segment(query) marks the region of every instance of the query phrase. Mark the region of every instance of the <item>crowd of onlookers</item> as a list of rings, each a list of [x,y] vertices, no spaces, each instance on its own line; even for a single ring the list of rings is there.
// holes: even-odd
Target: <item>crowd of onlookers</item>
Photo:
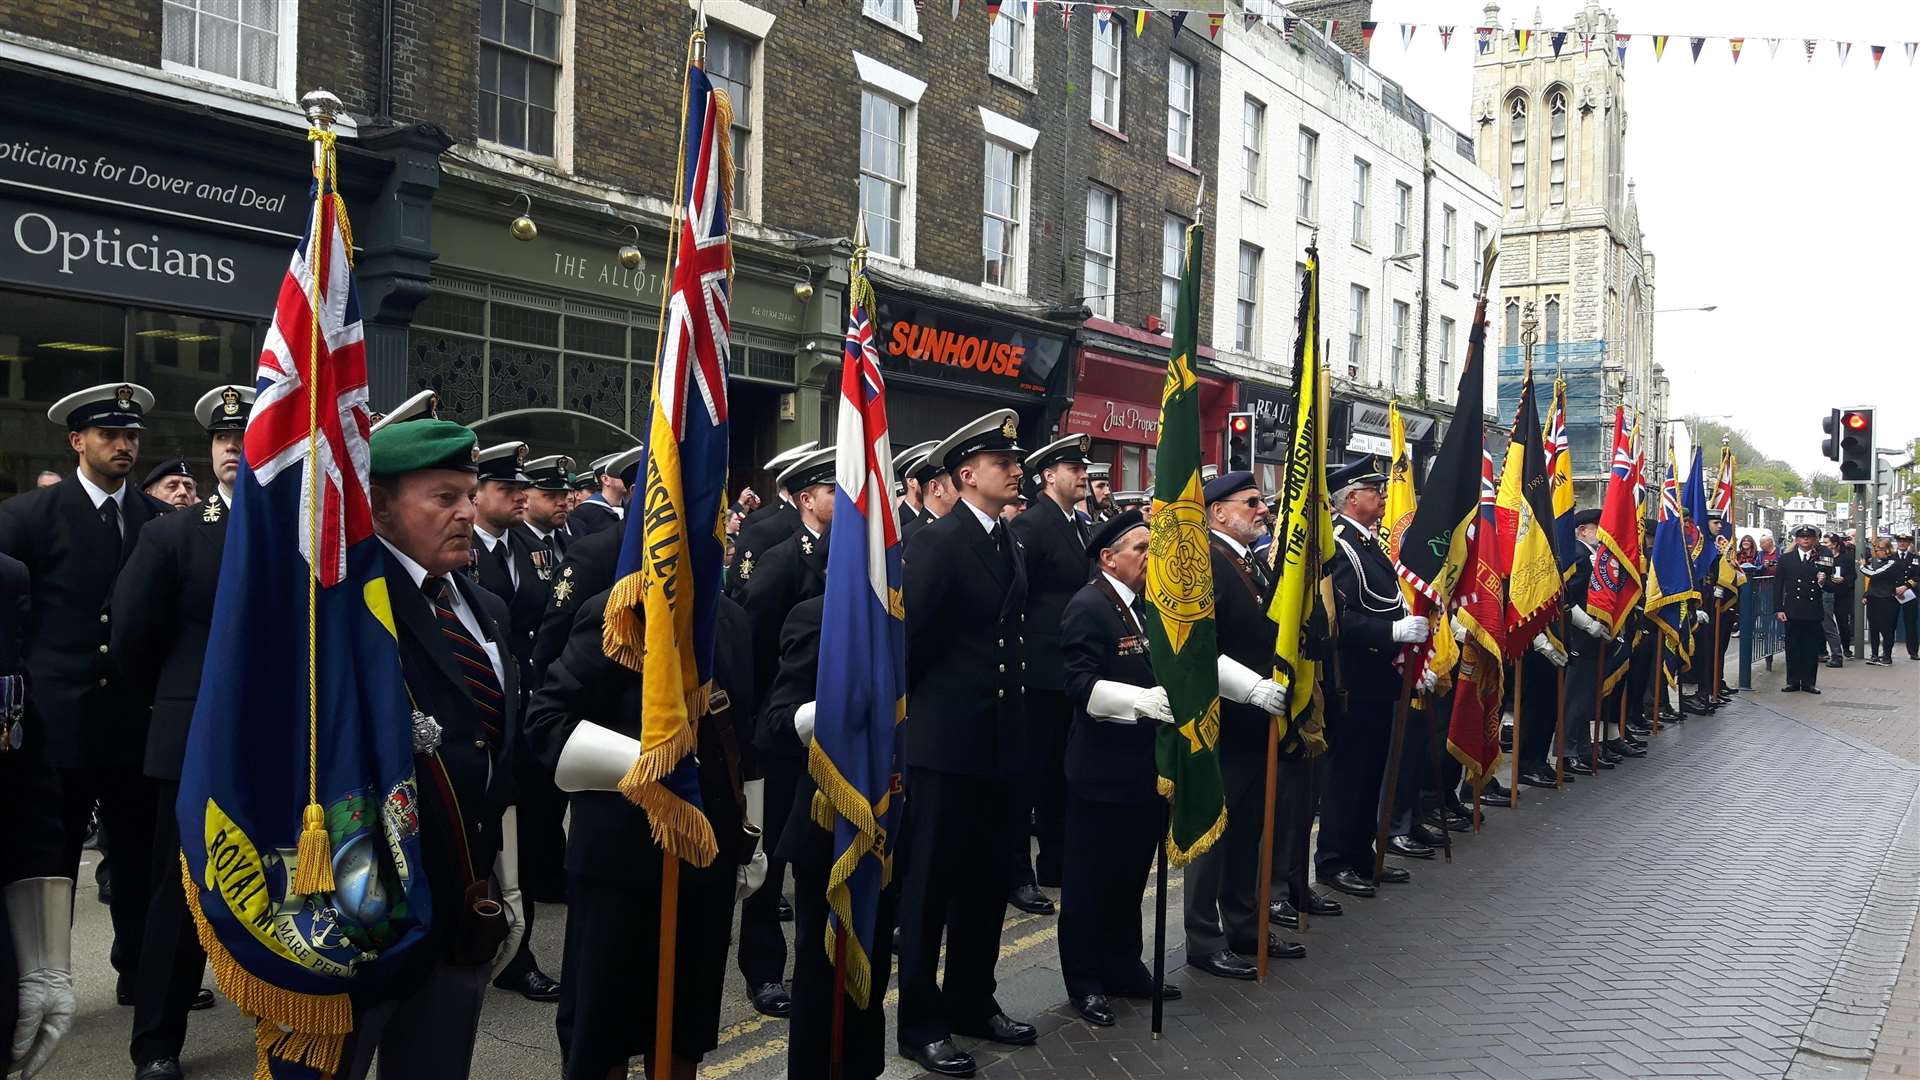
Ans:
[[[1828,667],[1842,667],[1846,659],[1856,659],[1854,625],[1856,577],[1863,582],[1867,625],[1867,665],[1890,665],[1896,636],[1903,636],[1911,658],[1920,659],[1920,635],[1915,635],[1915,614],[1920,611],[1920,597],[1916,597],[1916,582],[1920,580],[1920,550],[1914,549],[1911,533],[1871,538],[1865,560],[1858,559],[1855,542],[1849,533],[1829,532],[1821,542],[1821,557],[1833,563],[1827,590]],[[1765,532],[1742,536],[1736,550],[1736,564],[1750,578],[1771,577],[1779,557],[1773,537]]]

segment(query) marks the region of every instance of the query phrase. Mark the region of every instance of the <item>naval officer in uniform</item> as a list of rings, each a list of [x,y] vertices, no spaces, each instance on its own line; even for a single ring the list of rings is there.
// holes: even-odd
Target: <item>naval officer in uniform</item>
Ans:
[[[974,1060],[951,1041],[955,1033],[1010,1045],[1029,1045],[1037,1039],[1034,1026],[1008,1018],[995,998],[994,972],[1013,869],[1007,836],[1024,827],[1015,790],[1033,754],[1025,723],[1022,663],[1027,583],[1023,552],[999,515],[1018,496],[1022,472],[1016,413],[1000,409],[961,427],[932,451],[961,495],[951,512],[919,531],[908,554],[904,582],[908,668],[905,749],[907,803],[901,837],[900,992],[897,1035],[901,1054],[940,1075],[973,1075]],[[942,936],[947,944],[943,983],[939,977]]]
[[[1823,625],[1826,614],[1823,597],[1829,577],[1818,550],[1819,530],[1810,524],[1794,529],[1795,548],[1780,557],[1775,567],[1777,583],[1776,619],[1785,625],[1786,645],[1786,692],[1822,693],[1816,686],[1821,658],[1825,648]]]

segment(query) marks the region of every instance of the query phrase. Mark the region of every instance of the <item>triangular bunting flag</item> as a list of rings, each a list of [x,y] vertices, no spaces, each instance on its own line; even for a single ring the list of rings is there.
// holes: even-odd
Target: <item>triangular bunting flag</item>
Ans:
[[[1148,18],[1149,10],[1145,8],[1136,9],[1135,16],[1135,33],[1136,37],[1142,36],[1146,27]]]
[[[1583,55],[1589,53],[1593,42],[1596,35],[1588,32],[1581,32],[1579,36],[1581,43]]]
[[[1114,15],[1114,9],[1112,5],[1104,4],[1095,4],[1096,24],[1095,22],[1096,32],[1103,33],[1111,23]]]
[[[1224,21],[1224,13],[1209,13],[1208,18],[1210,39],[1217,39],[1219,33]]]
[[[1697,63],[1698,58],[1701,52],[1706,39],[1703,37],[1690,37],[1689,41],[1693,62]]]
[[[1371,39],[1377,29],[1378,23],[1373,21],[1363,21],[1362,25],[1363,47],[1370,47]]]
[[[1532,34],[1531,30],[1517,29],[1514,33],[1514,41],[1518,52],[1524,56],[1527,50]]]
[[[1177,38],[1188,16],[1189,12],[1183,10],[1181,11],[1174,11],[1169,13],[1172,22],[1173,34]]]
[[[1728,38],[1732,57],[1732,62],[1737,65],[1744,42],[1744,38]]]
[[[1438,32],[1443,45],[1443,52],[1447,51],[1455,28],[1453,25],[1443,25],[1438,27]],[[1910,62],[1911,62],[1914,45],[1910,43],[1908,46]]]
[[[1477,27],[1475,31],[1476,37],[1476,42],[1478,53],[1484,55],[1490,50],[1492,39],[1492,27]]]
[[[1250,26],[1258,22],[1262,21],[1263,17],[1256,7],[1250,5],[1243,13],[1247,25]]]
[[[1877,69],[1883,57],[1885,50],[1885,46],[1877,45],[1871,45],[1870,48],[1874,67]]]
[[[924,4],[925,0],[914,0],[914,5],[917,13],[924,13]]]
[[[1554,57],[1559,58],[1567,37],[1567,32],[1553,32],[1550,37],[1550,43]]]
[[[1781,39],[1776,37],[1765,38],[1769,48],[1769,56],[1770,60],[1777,58],[1777,52]]]
[[[1623,66],[1626,61],[1631,34],[1615,34],[1614,38],[1618,62]]]
[[[1844,66],[1850,53],[1851,46],[1851,42],[1845,42],[1835,41],[1836,47],[1838,52],[1841,66]]]
[[[1653,35],[1653,44],[1657,62],[1663,58],[1664,50],[1670,35],[1658,35]]]
[[[1061,25],[1063,30],[1069,30],[1073,8],[1072,4],[1063,0],[1058,3]]]
[[[960,12],[961,0],[951,0],[950,19],[957,19]]]
[[[1807,62],[1812,64],[1817,44],[1817,39],[1808,38],[1804,40],[1804,46]]]
[[[1293,36],[1300,20],[1294,17],[1283,16],[1281,23],[1281,32],[1284,43],[1291,44],[1293,40]]]
[[[1401,23],[1400,27],[1403,44],[1403,51],[1410,47],[1410,43],[1417,26],[1413,24]]]
[[[1907,42],[1904,46],[1906,54],[1909,60],[1910,66],[1914,64],[1917,51],[1920,51],[1920,42]]]
[[[1323,20],[1323,35],[1331,42],[1338,30],[1339,20]]]

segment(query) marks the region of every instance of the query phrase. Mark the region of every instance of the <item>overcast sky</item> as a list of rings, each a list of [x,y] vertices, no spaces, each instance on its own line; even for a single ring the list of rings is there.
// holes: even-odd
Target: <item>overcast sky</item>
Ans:
[[[1770,0],[1612,0],[1621,32],[1631,34],[1626,72],[1627,175],[1634,179],[1645,242],[1657,258],[1656,308],[1717,305],[1713,313],[1675,312],[1656,316],[1654,355],[1671,381],[1674,416],[1728,414],[1759,448],[1805,472],[1836,468],[1820,454],[1821,422],[1830,407],[1876,405],[1880,445],[1903,445],[1920,432],[1920,351],[1912,344],[1920,294],[1920,66],[1910,66],[1903,43],[1920,40],[1920,1],[1854,0],[1823,4]],[[1424,106],[1468,133],[1475,27],[1484,21],[1483,5],[1469,0],[1375,0],[1372,63]],[[1567,26],[1584,5],[1563,0],[1539,4],[1542,27]],[[1504,26],[1534,25],[1535,3],[1501,5]],[[1809,65],[1803,38],[1853,40],[1844,68],[1831,41],[1822,41]],[[1655,63],[1650,36],[1672,34],[1662,60]],[[1451,47],[1443,53],[1435,25],[1456,24]],[[1410,49],[1402,49],[1400,22],[1419,23]],[[1724,38],[1746,38],[1737,67]],[[1710,36],[1695,64],[1687,37]],[[1888,47],[1878,71],[1872,63],[1871,44]],[[1768,55],[1767,36],[1782,37],[1777,56]]]

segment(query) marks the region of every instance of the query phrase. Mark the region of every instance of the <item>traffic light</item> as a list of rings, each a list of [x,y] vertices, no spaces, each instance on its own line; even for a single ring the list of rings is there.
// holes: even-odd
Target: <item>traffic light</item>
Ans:
[[[1225,471],[1250,471],[1254,465],[1255,414],[1251,412],[1234,412],[1227,415],[1227,449],[1225,463]]]
[[[1831,409],[1828,417],[1823,420],[1823,430],[1827,436],[1822,445],[1823,455],[1830,460],[1836,461],[1840,459],[1839,446],[1841,426],[1841,409]]]
[[[1870,407],[1838,410],[1838,456],[1841,480],[1846,483],[1869,484],[1874,480],[1875,453],[1874,444],[1874,411]]]

